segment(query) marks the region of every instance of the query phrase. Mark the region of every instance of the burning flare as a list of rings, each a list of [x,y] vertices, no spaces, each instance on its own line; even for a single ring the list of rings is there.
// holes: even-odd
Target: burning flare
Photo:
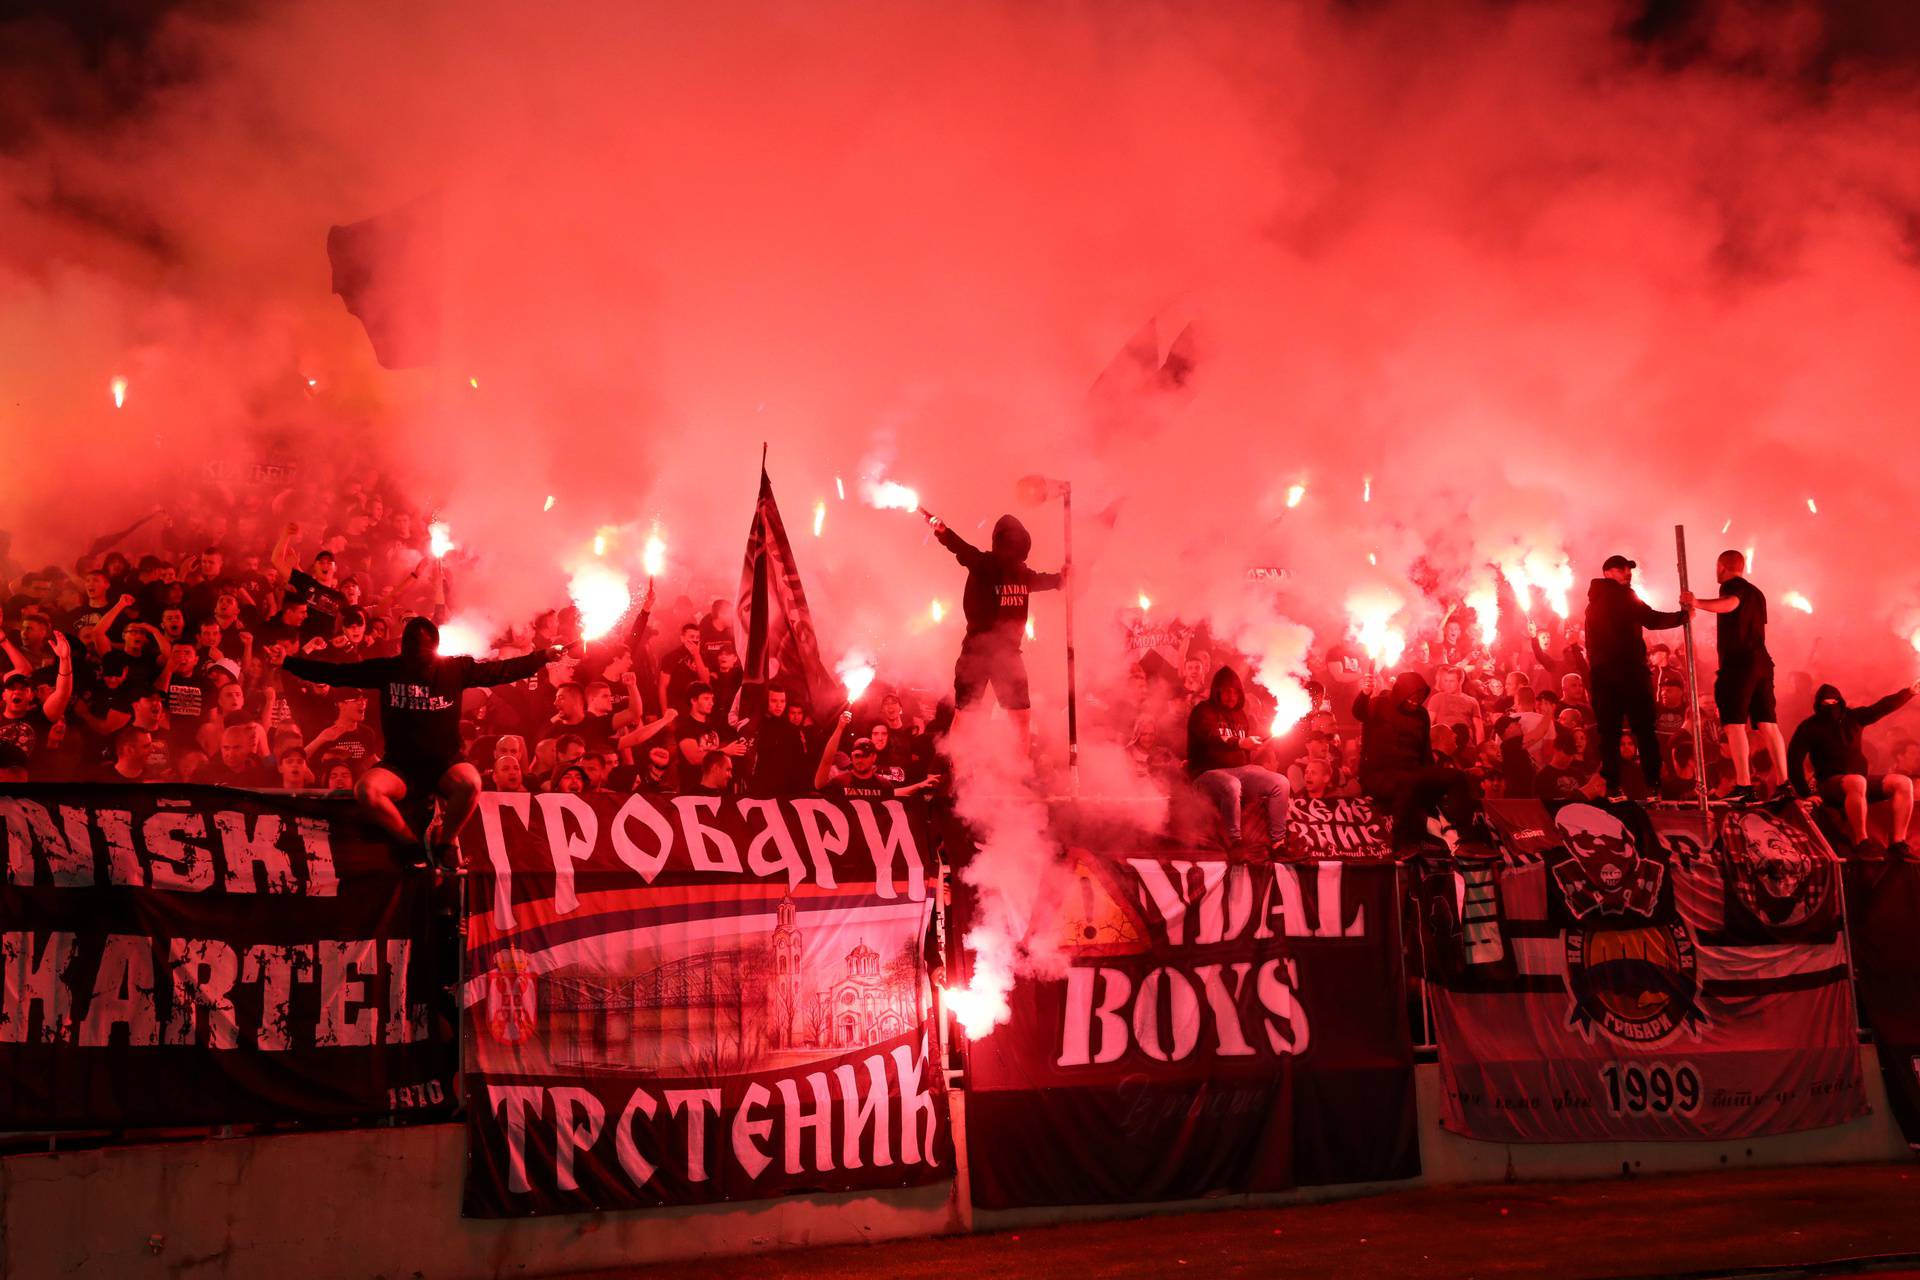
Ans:
[[[1809,598],[1799,591],[1790,590],[1782,594],[1782,599],[1784,604],[1791,608],[1810,615],[1813,611],[1813,605]]]
[[[826,504],[823,499],[815,503],[813,511],[812,532],[816,538],[821,537],[826,513]]]
[[[616,626],[631,606],[632,598],[626,576],[603,564],[587,564],[575,571],[569,584],[569,597],[580,613],[582,639],[593,640],[602,637]]]
[[[1477,587],[1468,593],[1464,604],[1475,613],[1479,640],[1483,645],[1490,646],[1494,644],[1498,630],[1498,594],[1496,585],[1488,583]]]
[[[869,480],[863,483],[863,496],[869,504],[877,509],[915,511],[921,506],[917,491],[891,480],[875,481]]]
[[[548,495],[545,500],[543,507],[543,512],[549,512],[553,509],[555,502],[555,497],[552,495]]]
[[[837,668],[837,673],[841,678],[850,704],[857,703],[870,687],[876,675],[875,667],[863,657],[848,655]]]
[[[448,523],[444,521],[436,521],[429,524],[430,552],[435,559],[442,558],[448,553],[456,548],[457,544],[452,540]],[[443,651],[444,649],[444,632],[443,634]]]
[[[934,599],[931,603],[929,609],[929,616],[934,624],[942,623],[946,614],[946,608],[940,600]]]
[[[124,377],[116,376],[111,380],[110,389],[115,408],[118,409],[124,406],[129,381]]]
[[[1143,592],[1140,592],[1137,598],[1137,605],[1142,612],[1150,611],[1152,605],[1152,601],[1150,597]]]
[[[1007,940],[983,929],[975,929],[968,934],[965,944],[974,954],[971,982],[964,988],[948,988],[944,994],[945,1004],[968,1039],[980,1039],[1011,1019],[1009,996],[1014,978],[1012,960]]]
[[[1531,549],[1522,555],[1516,554],[1500,561],[1500,568],[1513,590],[1523,612],[1532,613],[1532,591],[1537,590],[1555,615],[1563,619],[1570,615],[1569,596],[1574,584],[1574,570],[1564,554],[1555,553],[1551,555]]]
[[[1397,664],[1405,649],[1405,634],[1390,623],[1404,606],[1404,601],[1399,595],[1385,588],[1365,588],[1354,593],[1348,598],[1347,609],[1354,637],[1375,665],[1391,667]]]
[[[445,656],[479,656],[486,652],[489,647],[487,639],[487,629],[478,622],[464,618],[453,618],[440,625],[438,652]]]
[[[660,577],[664,571],[666,551],[666,544],[658,526],[654,525],[643,545],[642,562],[643,570],[650,579]]]
[[[1303,498],[1307,490],[1306,485],[1302,483],[1295,483],[1288,488],[1286,496],[1286,506],[1290,509],[1297,507]]]

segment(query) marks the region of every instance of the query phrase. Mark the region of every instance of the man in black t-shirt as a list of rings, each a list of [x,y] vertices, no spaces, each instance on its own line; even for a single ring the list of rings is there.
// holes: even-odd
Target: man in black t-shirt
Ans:
[[[691,689],[697,684],[706,685],[710,680],[710,669],[706,666],[702,652],[699,623],[689,621],[680,629],[680,646],[663,655],[658,664],[660,700],[663,709],[670,708],[684,712],[689,709]]]
[[[718,750],[736,757],[745,754],[746,748],[724,716],[716,710],[714,691],[704,683],[696,683],[689,688],[689,713],[679,718],[675,726],[674,734],[678,749],[679,780],[682,792],[690,792],[699,785],[708,753]]]
[[[1785,786],[1785,742],[1777,723],[1773,662],[1766,646],[1767,604],[1764,594],[1743,577],[1747,565],[1743,554],[1735,549],[1721,552],[1715,566],[1722,594],[1712,599],[1697,599],[1683,592],[1682,602],[1716,615],[1716,634],[1719,665],[1714,684],[1714,699],[1721,719],[1725,744],[1734,772],[1735,787],[1728,797],[1736,802],[1754,799],[1748,726],[1759,734],[1758,746],[1767,751],[1773,786]]]
[[[829,799],[867,799],[872,800],[908,797],[937,786],[941,780],[939,775],[931,775],[916,783],[899,785],[881,776],[878,770],[878,756],[873,741],[864,737],[857,739],[849,749],[847,770],[839,771],[833,768],[838,745],[845,730],[852,720],[851,708],[842,713],[826,743],[815,776],[815,786]]]

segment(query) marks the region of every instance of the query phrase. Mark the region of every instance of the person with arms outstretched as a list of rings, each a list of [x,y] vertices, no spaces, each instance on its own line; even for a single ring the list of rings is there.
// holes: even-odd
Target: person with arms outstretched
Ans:
[[[1021,648],[1028,616],[1029,596],[1034,591],[1061,590],[1065,573],[1040,573],[1025,564],[1033,539],[1015,515],[1002,515],[993,528],[991,549],[984,552],[972,546],[936,517],[929,517],[935,536],[969,571],[962,596],[966,630],[955,671],[955,707],[962,711],[979,700],[989,687],[1017,725],[1023,743],[1030,743],[1030,693]]]
[[[355,797],[378,825],[404,843],[420,849],[423,865],[445,860],[459,832],[475,809],[482,783],[476,767],[462,759],[459,734],[461,695],[466,689],[501,685],[530,677],[563,653],[562,647],[538,648],[524,656],[494,661],[438,654],[439,632],[432,620],[417,616],[405,622],[399,656],[336,664],[294,655],[285,659],[283,668],[299,678],[323,685],[378,691],[384,754],[355,784]],[[443,803],[437,838],[427,844],[427,832],[414,833],[398,806],[407,799],[437,795]]]

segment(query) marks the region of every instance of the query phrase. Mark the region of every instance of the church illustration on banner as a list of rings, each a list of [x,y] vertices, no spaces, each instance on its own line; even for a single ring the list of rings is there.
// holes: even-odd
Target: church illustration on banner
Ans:
[[[881,923],[869,934],[891,953],[876,948],[860,933],[836,962],[819,940],[852,932],[844,926],[809,939],[790,895],[776,905],[771,932],[736,936],[725,946],[663,962],[631,977],[571,968],[542,975],[536,1002],[545,1046],[555,1066],[654,1074],[714,1074],[780,1065],[848,1052],[901,1035],[917,1024],[921,988],[918,932]]]

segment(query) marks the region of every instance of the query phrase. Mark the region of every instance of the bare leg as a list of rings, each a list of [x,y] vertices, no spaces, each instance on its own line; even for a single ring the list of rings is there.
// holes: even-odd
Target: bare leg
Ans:
[[[1755,726],[1762,745],[1768,753],[1771,775],[1768,780],[1774,787],[1785,788],[1788,784],[1786,765],[1786,745],[1781,731],[1777,723],[1767,722]]]
[[[1845,812],[1851,837],[1856,844],[1867,840],[1867,814],[1868,808],[1866,778],[1860,775],[1845,775],[1842,779]]]
[[[1009,715],[1019,735],[1022,752],[1030,752],[1033,745],[1031,730],[1031,709],[1009,710]]]
[[[1746,787],[1752,784],[1751,753],[1748,737],[1748,727],[1744,724],[1728,724],[1723,726],[1726,745],[1732,764],[1735,786]]]
[[[437,845],[444,848],[453,844],[459,833],[475,811],[481,789],[481,778],[476,766],[463,762],[450,767],[440,778],[438,792],[442,800],[441,823]]]
[[[1887,776],[1884,784],[1887,791],[1891,809],[1891,828],[1890,840],[1896,844],[1906,840],[1914,803],[1913,780],[1903,775],[1893,774]]]
[[[396,805],[407,796],[407,785],[398,775],[377,765],[362,775],[355,787],[355,796],[362,807],[378,826],[404,842],[417,845],[422,837],[411,830]]]

